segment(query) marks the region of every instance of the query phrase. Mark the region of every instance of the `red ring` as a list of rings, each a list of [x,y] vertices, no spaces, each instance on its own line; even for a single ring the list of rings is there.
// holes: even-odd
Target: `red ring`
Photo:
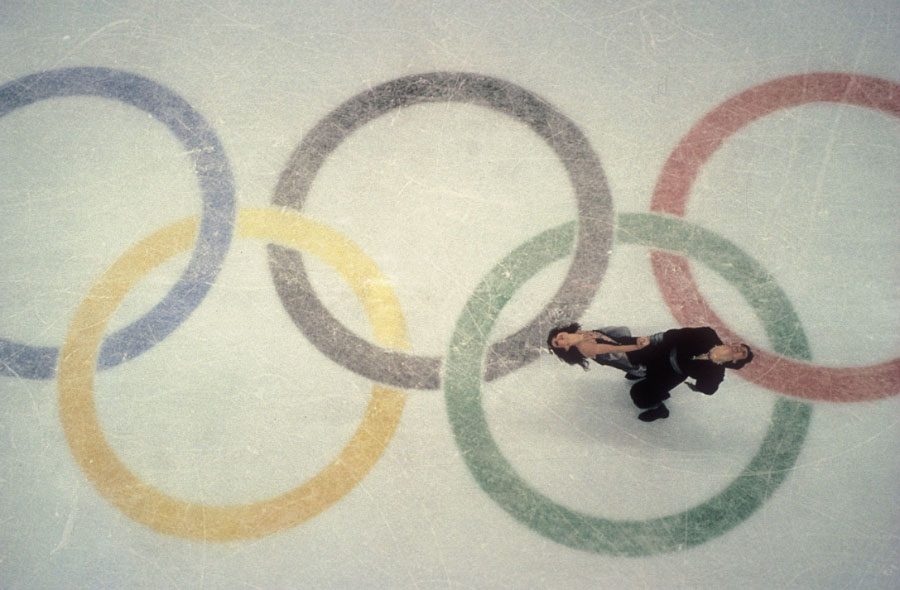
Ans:
[[[815,102],[842,103],[870,108],[900,117],[900,85],[887,80],[867,76],[836,73],[811,73],[780,78],[749,89],[726,101],[703,117],[680,142],[665,164],[654,192],[651,207],[652,211],[684,216],[691,187],[700,169],[727,138],[749,123],[778,110]],[[795,361],[768,351],[754,348],[755,360],[740,371],[739,375],[754,383],[783,394],[811,400],[841,402],[874,400],[897,395],[900,391],[900,357],[875,365],[847,368],[823,367]],[[724,341],[743,341],[712,310],[700,294],[685,257],[653,250],[651,257],[653,271],[668,306],[678,322],[684,325],[708,325],[714,328]]]

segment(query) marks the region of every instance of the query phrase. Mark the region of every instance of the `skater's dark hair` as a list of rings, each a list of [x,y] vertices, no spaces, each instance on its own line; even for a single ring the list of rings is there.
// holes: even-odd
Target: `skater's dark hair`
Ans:
[[[557,327],[550,330],[547,340],[548,350],[564,362],[570,365],[576,365],[581,366],[586,372],[589,367],[588,359],[580,352],[576,346],[570,346],[568,350],[553,346],[551,341],[560,333],[574,333],[582,329],[579,323],[573,323],[566,326]]]
[[[754,356],[752,349],[746,344],[741,344],[747,351],[747,357],[743,359],[722,364],[724,367],[735,370],[739,370],[747,364],[751,362]]]

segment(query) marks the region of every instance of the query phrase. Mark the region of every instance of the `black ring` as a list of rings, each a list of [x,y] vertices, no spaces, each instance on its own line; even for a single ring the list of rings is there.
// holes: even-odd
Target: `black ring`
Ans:
[[[489,76],[458,72],[434,72],[395,79],[356,95],[331,112],[310,131],[293,154],[276,187],[272,203],[300,211],[315,176],[327,157],[353,132],[374,119],[391,111],[420,103],[459,102],[487,107],[507,115],[525,124],[547,142],[563,163],[575,191],[579,224],[573,261],[563,283],[546,307],[525,327],[492,345],[486,359],[485,379],[490,380],[504,375],[536,359],[547,331],[560,321],[571,321],[579,317],[592,301],[607,266],[613,238],[613,213],[611,196],[599,159],[578,127],[544,100],[515,84]],[[418,356],[383,348],[364,340],[349,330],[328,311],[314,293],[299,252],[280,246],[269,244],[269,263],[278,294],[295,324],[322,353],[348,369],[378,382],[402,388],[435,389],[440,387],[442,358]]]

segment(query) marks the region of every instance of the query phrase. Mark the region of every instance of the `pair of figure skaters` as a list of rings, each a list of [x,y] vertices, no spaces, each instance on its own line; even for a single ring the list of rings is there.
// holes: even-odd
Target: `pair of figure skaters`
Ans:
[[[709,395],[715,393],[725,374],[725,369],[739,370],[753,359],[753,351],[745,344],[724,344],[712,328],[706,327],[673,329],[643,337],[633,337],[627,327],[609,327],[596,330],[582,330],[578,323],[550,330],[547,340],[549,350],[569,365],[578,365],[587,370],[590,361],[624,370],[627,378],[635,381],[630,390],[632,401],[641,410],[638,419],[648,422],[669,417],[669,412],[663,401],[670,397],[670,391],[689,378],[687,385],[690,389]]]

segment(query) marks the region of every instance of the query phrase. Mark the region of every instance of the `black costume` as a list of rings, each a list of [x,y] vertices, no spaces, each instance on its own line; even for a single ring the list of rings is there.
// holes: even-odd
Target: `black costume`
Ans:
[[[661,341],[653,342],[645,348],[627,353],[630,363],[646,366],[646,378],[634,384],[631,389],[631,396],[634,403],[638,408],[645,409],[661,406],[663,401],[670,397],[669,392],[689,377],[696,379],[694,389],[708,395],[715,393],[725,374],[725,367],[714,363],[709,360],[695,358],[708,352],[713,347],[723,343],[711,327],[671,329],[663,333]]]

